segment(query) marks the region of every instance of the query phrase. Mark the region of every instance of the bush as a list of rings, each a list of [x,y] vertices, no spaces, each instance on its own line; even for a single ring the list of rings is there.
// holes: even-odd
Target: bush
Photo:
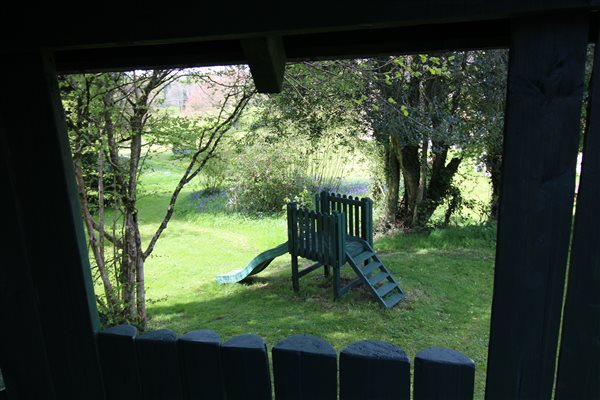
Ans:
[[[275,213],[280,211],[287,202],[293,201],[311,205],[314,194],[323,191],[339,191],[347,168],[357,163],[357,150],[334,133],[316,140],[296,135],[288,135],[279,140],[257,140],[241,150],[233,163],[234,169],[230,174],[233,180],[229,193],[229,205],[230,209],[248,214]]]
[[[229,192],[228,206],[234,210],[249,214],[272,213],[281,210],[287,199],[292,199],[307,190],[308,182],[299,153],[273,144],[255,144],[242,152],[237,158],[234,170],[231,175],[234,180]]]

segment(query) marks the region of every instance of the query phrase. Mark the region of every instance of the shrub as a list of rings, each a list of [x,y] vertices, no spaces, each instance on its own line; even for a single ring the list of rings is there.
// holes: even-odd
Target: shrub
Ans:
[[[231,175],[234,181],[230,188],[228,206],[234,210],[249,214],[270,213],[279,211],[285,203],[286,199],[290,199],[301,194],[306,189],[308,184],[302,161],[298,153],[273,144],[255,144],[238,155],[235,164],[235,169]]]

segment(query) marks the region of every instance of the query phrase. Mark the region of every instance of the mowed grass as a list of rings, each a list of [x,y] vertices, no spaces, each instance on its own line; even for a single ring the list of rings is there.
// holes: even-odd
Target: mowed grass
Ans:
[[[374,246],[407,295],[406,300],[392,310],[384,310],[364,288],[355,289],[338,301],[333,301],[331,283],[319,270],[301,279],[299,294],[292,292],[289,255],[278,258],[262,273],[243,284],[221,285],[215,282],[214,276],[244,267],[255,255],[286,241],[286,222],[283,216],[249,218],[223,211],[219,198],[211,200],[193,194],[200,188],[192,186],[182,194],[177,211],[146,264],[146,280],[150,329],[169,328],[181,333],[197,329],[211,329],[220,334],[224,341],[237,334],[253,333],[262,336],[270,347],[287,336],[301,333],[319,336],[327,340],[339,351],[352,342],[364,339],[382,340],[401,346],[412,360],[417,351],[432,346],[447,347],[461,351],[476,361],[476,398],[483,398],[490,316],[495,240],[495,226],[477,226],[455,227],[424,233],[377,238]],[[177,178],[178,163],[164,155],[152,161],[153,168],[142,176],[143,190],[139,205],[141,228],[146,241],[158,226]],[[352,279],[351,269],[345,266],[344,277]]]

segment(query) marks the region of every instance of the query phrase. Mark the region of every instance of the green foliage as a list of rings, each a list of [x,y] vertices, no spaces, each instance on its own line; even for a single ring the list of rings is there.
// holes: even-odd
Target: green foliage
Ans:
[[[286,148],[273,144],[262,143],[254,145],[245,149],[235,160],[236,167],[232,172],[232,177],[233,184],[229,192],[229,207],[233,210],[249,214],[271,213],[279,211],[287,199],[300,195],[307,187],[309,183],[303,170],[304,163],[299,152],[289,152]]]
[[[277,213],[288,201],[297,201],[301,203],[310,203],[313,195],[323,190],[338,191],[342,182],[346,169],[356,155],[355,149],[349,146],[343,137],[339,137],[334,134],[325,135],[318,139],[311,139],[299,134],[286,136],[283,141],[263,140],[254,138],[251,145],[243,147],[235,159],[230,170],[232,184],[229,191],[229,209],[249,214]]]

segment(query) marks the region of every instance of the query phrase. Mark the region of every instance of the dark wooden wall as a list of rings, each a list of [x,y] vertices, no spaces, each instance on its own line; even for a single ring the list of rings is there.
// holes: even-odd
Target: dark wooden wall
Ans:
[[[51,9],[43,18],[28,15],[16,32],[3,32],[2,61],[3,92],[0,102],[0,174],[4,189],[0,197],[7,239],[2,241],[0,276],[2,327],[0,331],[0,365],[6,380],[9,399],[58,399],[104,398],[95,341],[98,324],[63,115],[58,95],[54,61],[45,46],[54,47],[64,69],[126,67],[185,64],[199,57],[206,64],[221,62],[220,54],[234,62],[265,53],[263,48],[243,50],[240,38],[282,36],[284,54],[274,53],[273,59],[259,59],[268,70],[267,79],[280,79],[281,58],[326,58],[391,51],[414,51],[468,46],[489,47],[510,44],[511,50],[504,154],[503,197],[500,213],[488,371],[487,392],[488,399],[546,399],[551,397],[569,247],[586,44],[588,40],[590,13],[598,3],[576,0],[486,2],[482,1],[397,3],[390,0],[361,10],[311,9],[308,3],[295,13],[283,14],[281,6],[271,3],[271,8],[235,9],[230,20],[210,18],[224,8],[205,8],[203,24],[190,12],[175,22],[161,25],[159,17],[141,14],[122,25],[111,25],[101,12],[88,19],[51,18]],[[598,293],[598,189],[597,100],[590,109],[580,196],[578,203],[557,390],[559,398],[598,398]],[[429,33],[423,40],[400,38],[382,43],[373,38],[389,38],[388,33],[411,32],[410,25]],[[123,53],[116,64],[102,64],[101,60],[124,45],[139,52]],[[351,37],[369,37],[358,43],[360,51],[351,49]],[[45,35],[31,38],[34,26]],[[149,49],[163,49],[148,60]],[[77,54],[88,54],[79,66]],[[597,80],[592,95],[597,96]]]
[[[2,195],[3,230],[7,239],[2,241],[1,295],[2,325],[0,332],[0,367],[4,374],[8,391],[19,391],[19,399],[52,399],[54,393],[58,399],[104,399],[96,354],[95,334],[99,327],[85,240],[79,209],[67,135],[53,62],[49,53],[38,51],[12,55],[4,59],[0,67],[0,74],[3,78],[3,94],[0,98],[0,126],[2,138],[2,160],[0,164],[3,188]]]

